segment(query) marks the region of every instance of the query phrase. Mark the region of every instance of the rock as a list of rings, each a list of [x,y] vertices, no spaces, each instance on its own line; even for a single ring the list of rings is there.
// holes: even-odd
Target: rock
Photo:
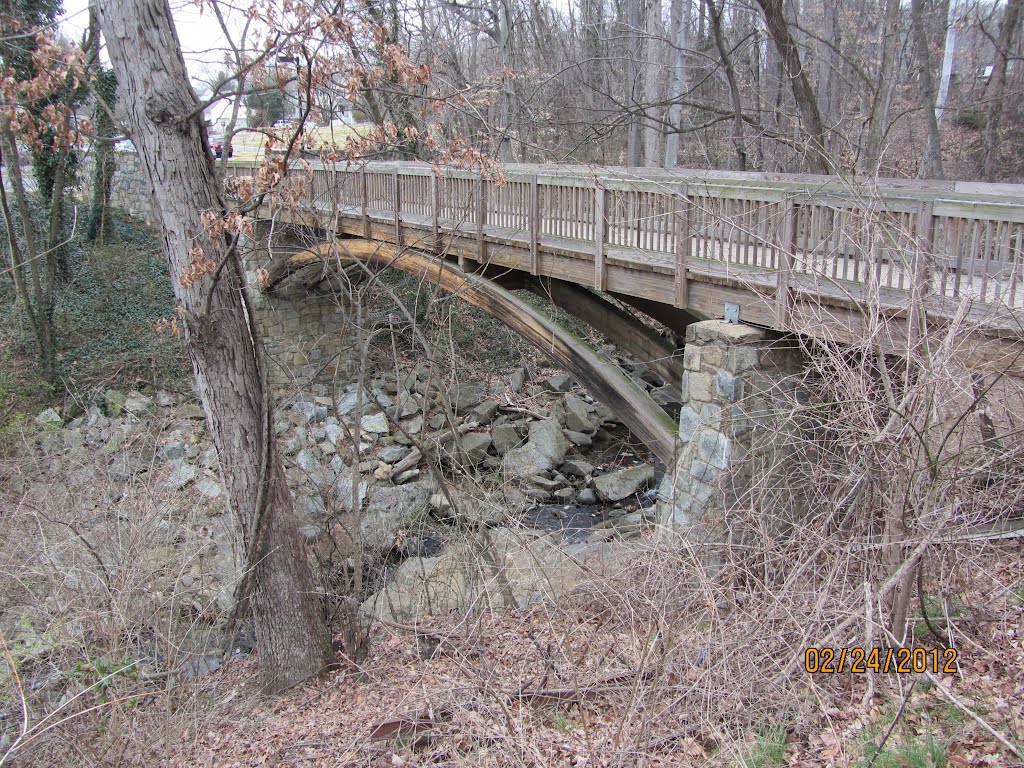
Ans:
[[[360,609],[365,614],[392,621],[407,621],[423,614],[445,615],[466,605],[465,585],[466,581],[461,565],[450,558],[440,557],[428,558],[414,557],[406,560],[394,571],[386,587],[364,601]]]
[[[287,417],[279,412],[274,414],[273,427],[274,436],[279,436],[287,432],[290,428],[291,424]]]
[[[379,460],[388,464],[395,464],[399,462],[411,453],[411,448],[404,446],[399,446],[389,446],[381,450],[378,454]]]
[[[394,414],[396,418],[401,419],[408,418],[420,412],[420,406],[416,399],[410,393],[403,392],[398,395],[398,402],[394,409]]]
[[[390,480],[393,469],[392,465],[384,462],[380,462],[374,471],[374,476],[376,480],[382,482]]]
[[[447,394],[449,402],[453,410],[456,415],[464,415],[470,411],[483,400],[483,391],[481,385],[474,383],[458,383],[450,387]]]
[[[346,415],[352,412],[360,402],[357,392],[353,390],[342,395],[338,400],[335,407],[335,411],[337,415],[342,416]]]
[[[306,543],[313,543],[319,540],[324,535],[324,531],[319,525],[313,524],[305,524],[300,526],[300,531]]]
[[[198,472],[195,466],[191,465],[180,460],[175,462],[174,467],[163,483],[163,487],[169,491],[176,491],[181,489],[191,483],[196,479]]]
[[[181,414],[183,418],[194,420],[205,420],[206,417],[205,412],[201,406],[193,403],[188,403],[182,407]]]
[[[429,496],[428,504],[431,510],[436,513],[445,513],[451,510],[452,506],[447,496],[442,493],[436,493]]]
[[[461,440],[461,447],[460,456],[466,464],[475,465],[482,461],[485,456],[492,443],[492,439],[491,434],[475,432],[471,432],[464,435]]]
[[[397,531],[421,518],[427,513],[428,503],[431,493],[425,483],[410,483],[405,485],[384,487],[378,486],[366,506],[366,510],[360,528],[364,547],[374,554],[384,554],[393,548]]]
[[[114,458],[109,467],[109,474],[112,479],[116,481],[123,482],[128,480],[134,476],[143,473],[149,469],[149,465],[141,459],[138,455],[131,453],[122,453]]]
[[[502,456],[522,443],[523,439],[516,428],[510,424],[502,424],[492,427],[491,432],[492,443],[494,450],[497,454]]]
[[[357,509],[362,507],[367,496],[368,482],[360,479],[357,492],[354,487],[353,473],[343,467],[332,490],[334,497],[345,512],[352,512],[354,501]]]
[[[219,497],[222,493],[222,487],[218,482],[208,477],[202,477],[195,482],[195,487],[200,496],[206,499],[213,499]]]
[[[156,453],[157,458],[162,461],[171,461],[183,458],[185,454],[185,444],[181,441],[174,441],[161,446]]]
[[[284,442],[283,450],[286,455],[292,455],[297,453],[305,447],[306,440],[306,436],[304,428],[298,427]]]
[[[584,478],[592,474],[595,466],[582,459],[568,459],[560,466],[560,471],[566,475],[572,477]]]
[[[590,414],[591,407],[580,398],[572,394],[568,394],[564,397],[562,402],[565,409],[565,427],[569,430],[582,433],[590,433],[597,429]]]
[[[563,430],[563,433],[567,440],[577,447],[587,447],[591,446],[593,442],[593,438],[587,434],[570,430]]]
[[[558,392],[560,393],[569,392],[572,386],[572,379],[568,374],[560,373],[552,376],[545,380],[542,385],[544,389],[550,392]]]
[[[312,521],[319,521],[324,520],[327,516],[327,511],[325,503],[322,497],[316,494],[312,495],[307,493],[300,493],[295,496],[294,506],[296,514],[303,520]]]
[[[107,415],[114,417],[122,415],[124,411],[126,398],[124,394],[116,390],[110,389],[104,393],[104,399]]]
[[[143,416],[152,409],[153,403],[151,398],[133,390],[126,398],[124,402],[124,410],[133,415],[139,417]]]
[[[387,416],[383,413],[377,413],[365,416],[360,421],[360,429],[364,432],[379,434],[388,434],[390,431],[388,424]]]
[[[573,499],[576,494],[575,489],[566,487],[567,488],[560,488],[554,491],[554,497],[563,503],[567,503]]]
[[[484,400],[471,411],[468,417],[469,421],[474,421],[481,425],[490,423],[496,416],[498,409],[498,404],[491,400]]]
[[[305,424],[314,419],[315,412],[316,408],[314,403],[309,401],[298,401],[292,404],[292,411],[297,415],[301,417],[300,424]]]
[[[76,429],[65,429],[62,434],[63,436],[63,446],[65,450],[71,451],[85,447],[85,438],[81,431]]]
[[[655,475],[654,468],[646,463],[638,466],[605,474],[594,478],[594,485],[599,497],[605,501],[618,501],[635,494],[649,483],[653,482]]]
[[[544,420],[531,423],[529,439],[525,445],[511,450],[506,453],[502,462],[502,468],[508,478],[521,478],[547,471],[561,464],[569,445],[562,432],[560,425],[554,420]]]
[[[197,444],[187,444],[185,447],[184,456],[185,458],[194,460],[199,458],[201,452]]]
[[[442,413],[438,413],[430,418],[428,425],[431,429],[438,430],[442,428],[446,423],[446,416]]]
[[[320,462],[312,450],[306,449],[301,449],[297,455],[295,460],[296,466],[306,472],[311,472],[321,467]]]
[[[393,478],[393,483],[396,485],[401,485],[410,481],[420,475],[420,469],[416,468],[411,468],[413,469],[406,470]]]
[[[210,447],[204,450],[200,458],[200,466],[207,470],[219,471],[219,458],[216,450],[214,447]]]
[[[59,413],[52,407],[46,409],[37,415],[34,422],[41,427],[52,426],[59,426],[63,424],[63,420]]]
[[[159,390],[156,394],[156,402],[159,407],[164,408],[174,406],[177,402],[177,398],[173,395],[163,390]]]
[[[527,372],[525,368],[520,368],[514,371],[510,377],[510,387],[512,391],[517,393],[522,390],[526,380]]]

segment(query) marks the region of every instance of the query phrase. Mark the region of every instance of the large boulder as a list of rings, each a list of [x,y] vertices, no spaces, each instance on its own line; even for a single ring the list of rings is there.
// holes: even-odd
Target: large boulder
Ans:
[[[364,548],[374,554],[384,554],[393,548],[397,532],[404,527],[424,517],[428,510],[431,491],[426,483],[416,482],[398,486],[377,486],[370,496],[360,527]]]
[[[532,422],[527,443],[506,453],[502,461],[502,469],[506,477],[518,479],[533,476],[550,470],[562,464],[570,444],[563,434],[560,424],[554,419]]]
[[[620,470],[603,475],[594,478],[594,486],[600,498],[605,501],[618,501],[633,495],[654,481],[655,475],[654,468],[646,463],[628,469]]]
[[[483,398],[483,389],[479,384],[473,383],[458,383],[450,387],[448,391],[448,399],[451,406],[456,415],[465,415],[481,402]]]

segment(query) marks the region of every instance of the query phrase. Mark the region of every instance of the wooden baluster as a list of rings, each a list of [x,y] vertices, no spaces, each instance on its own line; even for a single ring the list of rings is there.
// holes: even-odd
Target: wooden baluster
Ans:
[[[539,206],[539,189],[538,178],[535,174],[530,181],[527,213],[528,221],[530,248],[530,273],[535,276],[539,274],[539,233],[541,224]]]
[[[595,276],[594,284],[597,289],[602,291],[606,290],[607,273],[606,268],[606,236],[605,197],[606,192],[599,178],[595,181],[594,196],[594,227]]]
[[[776,319],[780,326],[785,327],[789,324],[792,304],[792,261],[797,243],[799,207],[790,200],[786,209],[782,236],[779,251],[779,263],[777,271],[776,293],[775,298],[776,310]]]
[[[674,245],[675,253],[675,306],[684,309],[688,307],[688,276],[687,271],[692,249],[692,222],[693,209],[689,197],[687,184],[683,183],[679,189],[678,195],[672,198],[675,239]]]

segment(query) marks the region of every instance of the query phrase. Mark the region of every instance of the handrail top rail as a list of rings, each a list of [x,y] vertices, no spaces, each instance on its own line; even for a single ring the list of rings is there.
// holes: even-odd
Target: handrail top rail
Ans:
[[[977,182],[833,176],[820,175],[726,171],[699,169],[665,169],[546,164],[506,164],[499,167],[508,181],[556,184],[561,180],[589,186],[600,182],[601,186],[613,189],[633,186],[640,191],[679,192],[685,184],[691,194],[709,193],[719,195],[731,189],[801,196],[816,195],[838,199],[865,199],[892,198],[925,202],[997,204],[1004,206],[1024,206],[1024,184],[996,184]],[[307,160],[312,169],[345,172],[396,173],[420,176],[441,175],[452,178],[478,178],[481,172],[416,161],[381,161],[326,163],[316,160]],[[255,167],[257,160],[231,159],[228,165],[233,168]]]

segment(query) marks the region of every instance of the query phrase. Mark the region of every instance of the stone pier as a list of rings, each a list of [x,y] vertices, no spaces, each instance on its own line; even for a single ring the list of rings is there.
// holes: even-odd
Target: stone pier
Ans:
[[[760,330],[747,326],[713,320],[690,324],[686,334],[679,433],[680,449],[674,473],[667,473],[659,492],[658,515],[661,525],[698,541],[712,534],[714,524],[745,484],[737,469],[755,443],[758,424],[768,417],[766,394],[796,368],[798,356],[792,346],[778,341],[770,342]]]

